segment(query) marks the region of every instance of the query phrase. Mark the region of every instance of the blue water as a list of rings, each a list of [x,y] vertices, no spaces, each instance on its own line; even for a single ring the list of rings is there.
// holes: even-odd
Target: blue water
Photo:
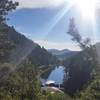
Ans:
[[[51,72],[48,76],[48,78],[44,80],[42,77],[42,82],[49,81],[47,80],[52,80],[59,84],[62,84],[64,79],[65,72],[64,71],[64,67],[62,66],[58,66],[60,67],[57,67],[53,70]]]

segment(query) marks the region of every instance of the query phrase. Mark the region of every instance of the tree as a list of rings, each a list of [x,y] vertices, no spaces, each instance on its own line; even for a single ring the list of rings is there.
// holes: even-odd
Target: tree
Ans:
[[[98,71],[96,69],[98,65],[97,60],[96,47],[91,44],[91,40],[89,38],[83,39],[75,24],[74,18],[71,18],[70,20],[68,34],[72,36],[72,40],[76,42],[80,47],[82,50],[82,51],[73,57],[69,59],[70,61],[69,65],[67,66],[70,66],[69,71],[69,76],[70,78],[66,81],[65,82],[65,87],[66,91],[72,95],[78,90],[82,89],[83,86],[89,82],[89,79],[90,81],[93,77],[94,79],[93,71],[97,72],[95,71]]]
[[[15,10],[16,8],[17,5],[18,7],[18,2],[13,3],[13,1],[9,0],[0,0],[0,23],[1,23],[5,22],[7,18],[6,19],[6,14],[7,16],[9,12]]]
[[[96,48],[97,50],[96,46],[93,46],[90,39],[89,38],[83,39],[80,34],[77,28],[76,27],[75,23],[74,18],[71,18],[70,21],[69,25],[69,29],[67,33],[72,36],[72,40],[79,44],[80,48],[84,51],[85,50],[86,55],[85,56],[86,60],[92,63],[90,64],[93,66],[98,66],[98,62],[96,61],[98,61],[96,52]]]
[[[82,38],[75,24],[74,18],[71,18],[70,21],[69,25],[69,29],[67,33],[72,36],[72,40],[78,43],[81,48],[81,49],[85,49],[91,47],[91,40],[88,38],[84,40]]]
[[[16,8],[17,5],[18,7],[18,3],[17,2],[13,3],[12,1],[8,0],[0,0],[0,62],[2,62],[6,61],[10,50],[12,49],[13,45],[10,40],[7,33],[8,33],[9,28],[8,28],[6,24],[6,19],[7,21],[6,14],[7,16],[9,12],[15,10]]]
[[[79,98],[77,95],[76,100],[99,100],[100,98],[100,65],[99,67],[100,62],[99,64],[100,58],[98,56],[100,55],[98,54],[100,50],[99,43],[94,46],[91,46],[91,47],[88,53],[90,54],[91,50],[92,51],[91,55],[94,60],[92,60],[93,64],[92,62],[93,66],[92,74],[94,77],[94,79],[93,80],[88,83],[90,84],[88,84],[84,87],[82,91],[79,92],[80,96],[79,94]],[[97,13],[99,15],[97,15],[99,19],[100,13],[100,7],[98,6]],[[98,5],[100,5],[100,1],[98,1]]]
[[[43,100],[42,98],[42,94],[40,86],[40,83],[38,79],[37,78],[37,74],[34,68],[34,64],[33,66],[30,61],[25,61],[23,64],[19,65],[17,69],[12,71],[13,72],[9,74],[8,77],[7,76],[5,81],[4,77],[5,78],[3,74],[5,74],[9,71],[7,70],[10,70],[8,65],[5,66],[0,69],[0,76],[2,80],[0,82],[0,98],[2,98],[2,100]],[[9,97],[10,99],[7,98]]]

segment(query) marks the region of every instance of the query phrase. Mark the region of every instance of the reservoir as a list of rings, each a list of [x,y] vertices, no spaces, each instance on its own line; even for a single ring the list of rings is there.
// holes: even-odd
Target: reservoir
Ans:
[[[51,81],[49,80],[55,81],[56,84],[63,84],[65,73],[64,69],[65,70],[64,66],[57,66],[49,70],[42,75],[41,74],[41,79],[40,79],[42,83],[43,84],[48,81]]]

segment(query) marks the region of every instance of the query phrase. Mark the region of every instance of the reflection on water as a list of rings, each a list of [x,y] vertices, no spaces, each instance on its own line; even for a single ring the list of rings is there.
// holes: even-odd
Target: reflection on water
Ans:
[[[64,75],[65,75],[64,68],[63,66],[58,66],[60,67],[57,67],[54,69],[49,70],[48,72],[44,73],[45,74],[41,76],[41,79],[42,83],[47,82],[45,81],[51,80],[56,81],[54,82],[62,84],[63,83]]]

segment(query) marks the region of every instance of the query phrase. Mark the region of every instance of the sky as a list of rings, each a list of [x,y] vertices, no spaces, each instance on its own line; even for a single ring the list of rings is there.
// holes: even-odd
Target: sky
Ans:
[[[88,19],[83,19],[82,14],[81,16],[80,10],[76,7],[78,6],[73,5],[73,1],[75,0],[70,0],[70,3],[69,0],[12,0],[14,1],[18,1],[19,3],[19,4],[18,8],[7,16],[10,20],[7,21],[7,22],[10,26],[14,26],[16,30],[30,39],[34,41],[40,45],[45,47],[47,49],[60,49],[58,50],[65,49],[76,50],[80,50],[80,49],[77,44],[71,41],[71,37],[67,34],[69,23],[70,18],[74,17],[76,25],[83,38],[90,37],[94,42],[98,42],[99,40],[99,22],[100,22],[97,18],[94,25],[94,27],[92,21]]]

